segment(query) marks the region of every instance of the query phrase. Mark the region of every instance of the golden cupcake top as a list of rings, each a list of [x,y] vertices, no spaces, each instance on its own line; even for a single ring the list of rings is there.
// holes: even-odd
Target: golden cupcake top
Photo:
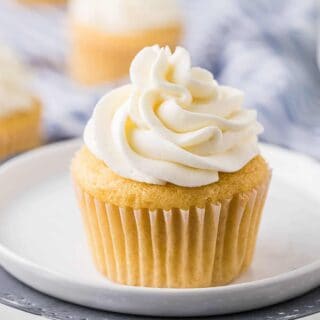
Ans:
[[[16,112],[29,110],[33,105],[33,97],[29,87],[31,80],[31,76],[29,71],[25,65],[21,62],[16,54],[6,46],[0,45],[0,117],[9,115]]]
[[[139,52],[132,62],[130,70],[131,84],[116,89],[105,95],[97,105],[84,133],[85,144],[92,154],[119,176],[136,181],[151,184],[163,185],[167,183],[185,187],[196,187],[208,185],[219,181],[219,172],[230,173],[239,171],[251,160],[259,154],[257,135],[262,132],[262,127],[256,120],[256,111],[243,108],[244,93],[239,90],[229,87],[219,85],[210,72],[202,68],[192,67],[189,53],[179,46],[173,54],[169,48],[154,46],[145,48]]]
[[[116,174],[100,160],[98,160],[85,146],[76,154],[72,164],[72,174],[77,183],[92,196],[102,201],[116,205],[120,207],[143,208],[148,208],[151,210],[159,208],[165,209],[178,208],[182,208],[186,209],[192,206],[203,208],[209,203],[213,203],[232,198],[235,194],[248,192],[266,183],[270,178],[270,170],[265,160],[260,155],[254,158],[240,170],[233,174],[227,173],[221,173],[219,181],[212,184],[200,187],[191,188],[178,186],[173,184],[159,185],[143,183],[126,179]]]

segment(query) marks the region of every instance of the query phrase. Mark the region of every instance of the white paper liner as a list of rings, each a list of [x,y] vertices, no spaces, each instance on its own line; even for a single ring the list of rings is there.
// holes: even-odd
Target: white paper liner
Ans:
[[[204,208],[191,207],[187,210],[179,209],[164,210],[160,209],[154,210],[143,209],[121,208],[114,205],[102,202],[89,194],[76,185],[77,193],[95,263],[99,271],[111,280],[124,284],[138,286],[182,288],[193,287],[208,287],[225,284],[231,282],[249,267],[252,260],[261,216],[268,188],[269,181],[251,191],[237,194],[233,198],[208,205]]]

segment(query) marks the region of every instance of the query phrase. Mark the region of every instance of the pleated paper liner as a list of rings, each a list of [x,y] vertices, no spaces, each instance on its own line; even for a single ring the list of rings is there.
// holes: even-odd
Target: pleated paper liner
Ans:
[[[160,209],[154,210],[143,209],[121,208],[114,205],[102,202],[86,192],[76,183],[77,194],[95,264],[100,272],[112,281],[127,285],[153,287],[181,288],[208,287],[226,284],[232,281],[248,268],[252,260],[261,216],[268,189],[269,180],[251,191],[237,194],[232,198],[220,202],[209,204],[204,208],[191,207],[187,210],[179,209],[164,210]]]
[[[173,48],[178,44],[182,33],[182,28],[180,25],[148,31],[148,30],[134,33],[122,34],[109,34],[86,26],[75,22],[70,22],[71,42],[71,51],[69,59],[70,72],[73,77],[80,82],[89,85],[97,84],[103,82],[114,80],[127,76],[129,73],[129,68],[132,60],[139,51],[144,47],[150,45],[158,44],[162,46],[167,45]]]
[[[31,149],[40,145],[41,143],[41,128],[40,130],[41,106],[37,102],[30,114],[28,113],[15,116],[7,120],[0,120],[0,159],[3,159],[7,157],[23,151]]]

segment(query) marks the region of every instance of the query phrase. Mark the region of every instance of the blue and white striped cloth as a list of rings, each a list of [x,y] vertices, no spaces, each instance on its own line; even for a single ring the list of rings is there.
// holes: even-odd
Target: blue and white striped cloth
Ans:
[[[257,0],[253,1],[245,0],[214,1],[209,0],[182,0],[186,21],[186,37],[183,44],[191,51],[194,64],[203,66],[211,70],[220,82],[243,89],[246,93],[246,105],[258,109],[259,117],[265,128],[263,140],[307,153],[320,159],[320,74],[317,65],[317,9],[315,0]],[[94,105],[102,94],[117,84],[96,88],[87,88],[79,86],[68,77],[66,70],[66,61],[68,50],[66,9],[47,6],[35,8],[21,6],[13,0],[0,0],[0,39],[18,51],[26,62],[33,67],[36,75],[35,88],[43,100],[45,107],[45,131],[49,141],[80,135]]]

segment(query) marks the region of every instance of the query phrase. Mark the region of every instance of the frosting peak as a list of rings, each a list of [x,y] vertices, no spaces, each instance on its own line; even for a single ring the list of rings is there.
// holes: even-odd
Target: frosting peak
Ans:
[[[183,48],[177,47],[176,51],[172,54],[169,47],[161,48],[157,46],[143,48],[137,55],[133,61],[130,68],[130,77],[132,82],[137,88],[144,89],[160,89],[162,94],[175,97],[179,101],[184,104],[190,104],[193,99],[204,99],[216,95],[218,86],[211,73],[204,69],[191,67],[191,60],[187,51]]]
[[[257,141],[257,135],[262,131],[262,127],[256,120],[256,112],[242,108],[244,94],[239,90],[224,86],[219,86],[210,72],[201,68],[191,66],[190,54],[179,46],[173,54],[169,49],[153,46],[140,51],[132,62],[130,70],[131,85],[124,86],[109,93],[99,102],[86,128],[84,136],[86,145],[96,157],[102,160],[117,174],[130,179],[153,184],[164,184],[168,182],[185,187],[203,186],[219,180],[219,172],[234,172],[239,170],[259,153]]]

